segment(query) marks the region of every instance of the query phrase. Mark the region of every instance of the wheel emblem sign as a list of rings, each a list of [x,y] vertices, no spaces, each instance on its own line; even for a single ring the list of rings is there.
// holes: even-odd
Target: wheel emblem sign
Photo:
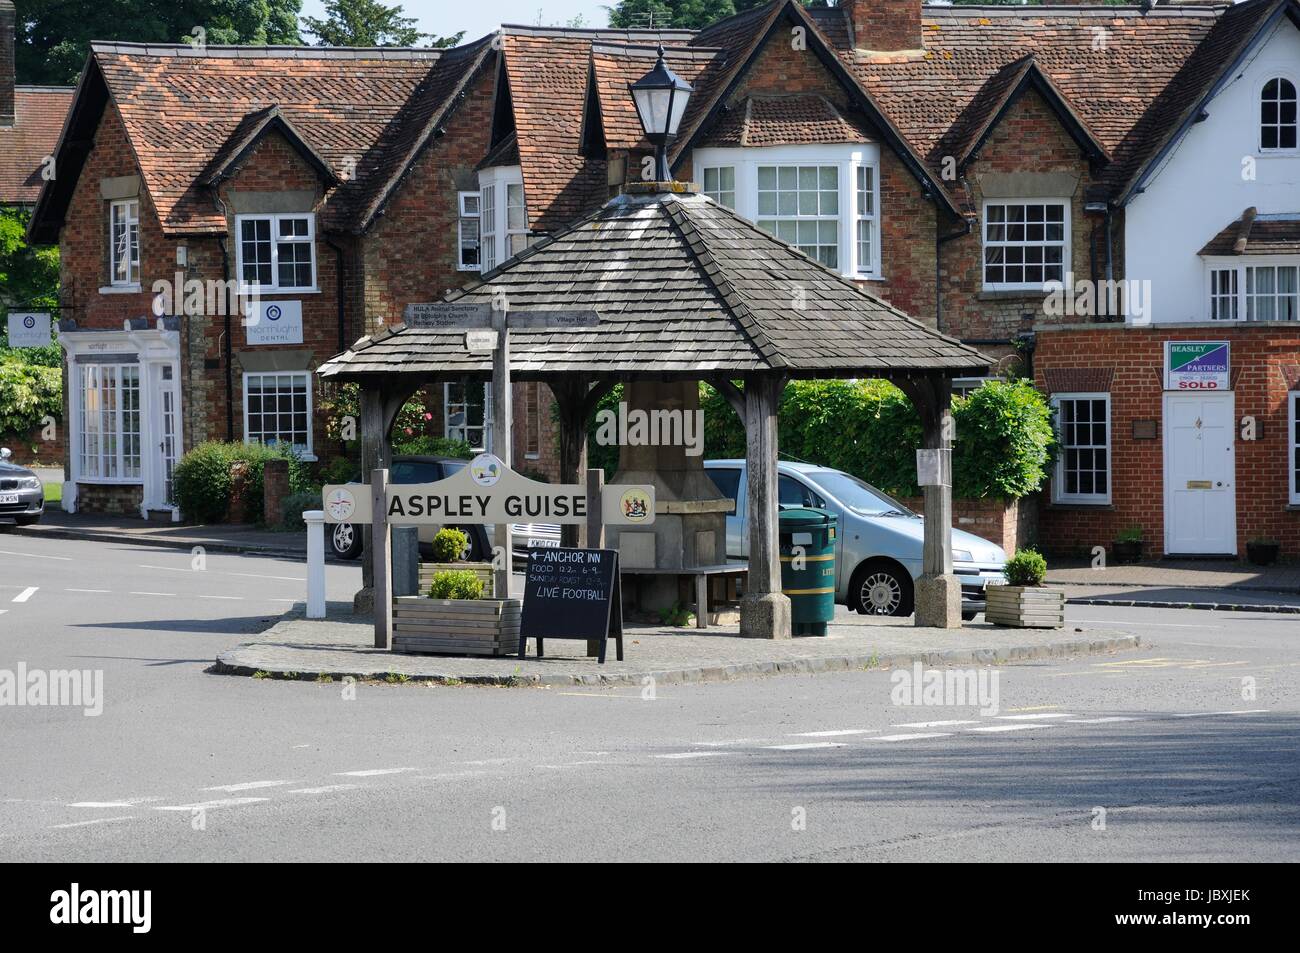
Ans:
[[[325,501],[325,505],[331,517],[337,521],[348,521],[356,510],[356,502],[354,496],[349,490],[338,488],[331,492]]]

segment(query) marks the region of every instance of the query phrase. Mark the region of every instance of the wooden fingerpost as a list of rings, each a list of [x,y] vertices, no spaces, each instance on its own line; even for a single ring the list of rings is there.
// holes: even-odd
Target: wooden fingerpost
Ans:
[[[512,465],[512,396],[510,376],[507,310],[493,310],[493,324],[497,334],[497,345],[493,352],[492,398],[493,402],[493,452],[509,469]],[[509,599],[513,560],[510,524],[504,520],[495,524],[494,539],[495,551],[493,561],[496,598]]]

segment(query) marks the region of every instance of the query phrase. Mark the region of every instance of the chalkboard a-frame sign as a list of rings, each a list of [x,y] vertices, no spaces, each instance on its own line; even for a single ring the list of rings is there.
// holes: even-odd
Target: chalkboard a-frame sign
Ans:
[[[526,574],[518,657],[524,658],[528,638],[536,639],[539,658],[544,657],[544,640],[551,639],[599,640],[599,664],[605,663],[607,641],[610,635],[615,636],[618,661],[624,658],[620,575],[617,550],[600,549],[544,548],[530,551]]]

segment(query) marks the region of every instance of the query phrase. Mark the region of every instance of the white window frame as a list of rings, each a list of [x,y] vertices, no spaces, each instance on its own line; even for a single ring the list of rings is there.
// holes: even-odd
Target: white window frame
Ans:
[[[109,287],[116,288],[139,289],[141,285],[140,204],[138,197],[111,201],[109,205]],[[135,239],[133,245],[134,255],[129,258],[127,264],[127,274],[123,277],[119,277],[116,235],[119,209],[122,213],[128,243],[133,230]]]
[[[458,193],[458,207],[459,215],[457,227],[457,270],[479,272],[482,267],[483,246],[481,214],[482,202],[481,193],[474,191]],[[479,234],[473,241],[477,244],[479,263],[466,263],[465,256],[467,239],[465,233],[466,223],[471,220],[477,223]],[[471,213],[468,204],[472,201],[476,208]]]
[[[1063,392],[1051,396],[1051,403],[1055,410],[1058,429],[1057,438],[1061,448],[1055,463],[1052,484],[1052,502],[1091,505],[1107,505],[1111,503],[1114,483],[1113,434],[1113,420],[1111,396],[1108,392]],[[1106,455],[1106,493],[1066,493],[1065,488],[1065,455],[1067,448],[1064,443],[1061,415],[1061,403],[1067,401],[1104,401],[1106,418],[1106,440],[1104,448]],[[1103,449],[1089,443],[1089,449]]]
[[[480,194],[480,250],[481,270],[485,272],[494,270],[501,259],[498,254],[496,221],[497,191],[495,184],[483,184]]]
[[[450,390],[451,386],[462,384],[466,387],[476,386],[473,380],[462,382],[444,382],[443,407],[444,439],[463,440],[471,445],[471,449],[478,451],[490,451],[492,447],[492,429],[493,413],[491,387],[490,382],[483,382],[483,425],[472,429],[481,429],[483,433],[482,446],[477,446],[465,437],[453,434],[450,419],[452,415],[451,406],[462,406],[463,402],[452,402]],[[471,429],[466,425],[465,430]]]
[[[528,213],[527,198],[520,166],[497,166],[479,171],[481,219],[481,248],[482,270],[486,272],[498,267],[515,254],[511,250],[512,239],[526,235],[522,248],[531,245],[537,238],[528,226]],[[512,228],[510,224],[510,203],[512,187],[516,189],[524,204],[514,206],[523,210],[523,225]]]
[[[819,144],[746,148],[703,148],[695,150],[692,160],[697,169],[728,167],[735,168],[736,212],[753,223],[758,221],[758,166],[835,166],[839,169],[838,254],[838,273],[845,277],[860,280],[883,280],[881,265],[881,223],[884,211],[880,203],[881,155],[879,145],[874,143]],[[872,262],[858,262],[857,223],[860,214],[857,206],[856,169],[863,164],[873,169],[876,228]]]
[[[1260,155],[1290,155],[1300,152],[1300,84],[1293,75],[1279,71],[1271,71],[1258,85],[1255,98],[1256,116],[1256,144]],[[1278,122],[1265,124],[1261,114],[1265,89],[1274,80],[1282,81],[1290,84],[1293,93],[1297,98],[1296,102],[1298,114],[1295,122],[1290,124],[1282,123],[1279,116]],[[1263,142],[1263,134],[1265,127],[1277,129],[1279,141],[1281,140],[1281,129],[1293,124],[1296,128],[1296,146],[1284,146],[1266,147]]]
[[[1297,478],[1297,467],[1300,467],[1300,436],[1297,432],[1297,427],[1300,423],[1300,390],[1287,392],[1288,414],[1288,431],[1287,435],[1289,498],[1290,503],[1300,505],[1300,482]]]
[[[315,293],[319,291],[318,280],[318,261],[316,251],[316,216],[311,211],[273,214],[244,214],[235,216],[234,241],[236,252],[236,275],[242,290],[248,293],[276,293],[281,292],[304,293]],[[272,284],[250,283],[244,280],[243,223],[254,221],[269,221]],[[283,244],[306,244],[310,252],[311,277],[310,284],[303,286],[279,284],[279,246]],[[279,236],[279,225],[282,220],[307,220],[307,236],[284,239]]]
[[[135,362],[105,363],[89,362],[77,362],[76,386],[77,390],[77,430],[73,451],[77,457],[77,483],[119,485],[135,485],[144,483],[144,447],[146,418],[143,405],[144,385],[142,365]],[[102,414],[102,410],[90,411],[87,405],[88,379],[92,377],[96,380],[96,393],[100,392],[104,372],[110,369],[114,372],[114,408],[112,414],[114,430],[96,430],[101,442],[94,456],[100,473],[91,475],[89,466],[87,419],[92,415]],[[123,372],[126,368],[135,371],[136,405],[134,411],[136,419],[136,431],[128,432],[125,428],[126,412],[123,405]],[[137,441],[136,470],[133,476],[127,473],[127,461],[130,455],[125,452],[126,437],[132,432]],[[115,438],[115,449],[111,455],[103,452],[103,439],[106,434]],[[102,462],[110,459],[114,462],[116,472],[114,476],[104,476]]]
[[[1067,197],[1029,198],[986,198],[983,203],[980,226],[980,268],[981,288],[986,291],[1043,291],[1045,284],[1059,279],[1044,276],[1044,280],[1037,282],[988,282],[986,274],[986,251],[989,247],[989,208],[996,206],[1007,206],[1059,205],[1063,207],[1063,235],[1061,241],[1026,241],[1012,242],[1005,239],[994,243],[994,247],[1044,247],[1060,245],[1062,249],[1061,275],[1059,281],[1064,282],[1072,267],[1071,254],[1072,227],[1071,216],[1071,200]]]
[[[737,201],[736,176],[736,169],[734,165],[716,165],[702,166],[700,172],[700,179],[701,191],[720,205],[735,210]],[[723,189],[721,179],[724,172],[731,172],[731,188]],[[718,178],[718,188],[710,190],[708,184],[709,173],[716,173]],[[724,197],[730,195],[730,202],[726,201]]]
[[[296,444],[290,445],[301,460],[310,461],[316,460],[314,453],[314,407],[312,373],[306,369],[293,371],[274,371],[244,372],[242,379],[243,430],[243,441],[247,446],[256,443],[266,445],[262,440],[254,440],[249,428],[249,381],[254,378],[289,376],[305,381],[306,401],[306,446]]]
[[[1205,319],[1217,322],[1236,323],[1280,323],[1290,325],[1300,324],[1300,256],[1267,256],[1261,255],[1212,258],[1205,259],[1204,296]],[[1296,268],[1296,318],[1277,318],[1261,319],[1248,317],[1251,296],[1248,292],[1249,285],[1247,271],[1256,268]],[[1223,271],[1236,272],[1236,318],[1214,318],[1214,274]],[[1279,296],[1275,289],[1271,297],[1276,301]]]

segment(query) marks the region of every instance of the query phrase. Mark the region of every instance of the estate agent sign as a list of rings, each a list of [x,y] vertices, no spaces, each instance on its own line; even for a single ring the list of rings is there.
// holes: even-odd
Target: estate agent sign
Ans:
[[[1164,367],[1165,377],[1164,386],[1165,390],[1184,391],[1226,391],[1230,389],[1230,342],[1209,342],[1165,341]]]

